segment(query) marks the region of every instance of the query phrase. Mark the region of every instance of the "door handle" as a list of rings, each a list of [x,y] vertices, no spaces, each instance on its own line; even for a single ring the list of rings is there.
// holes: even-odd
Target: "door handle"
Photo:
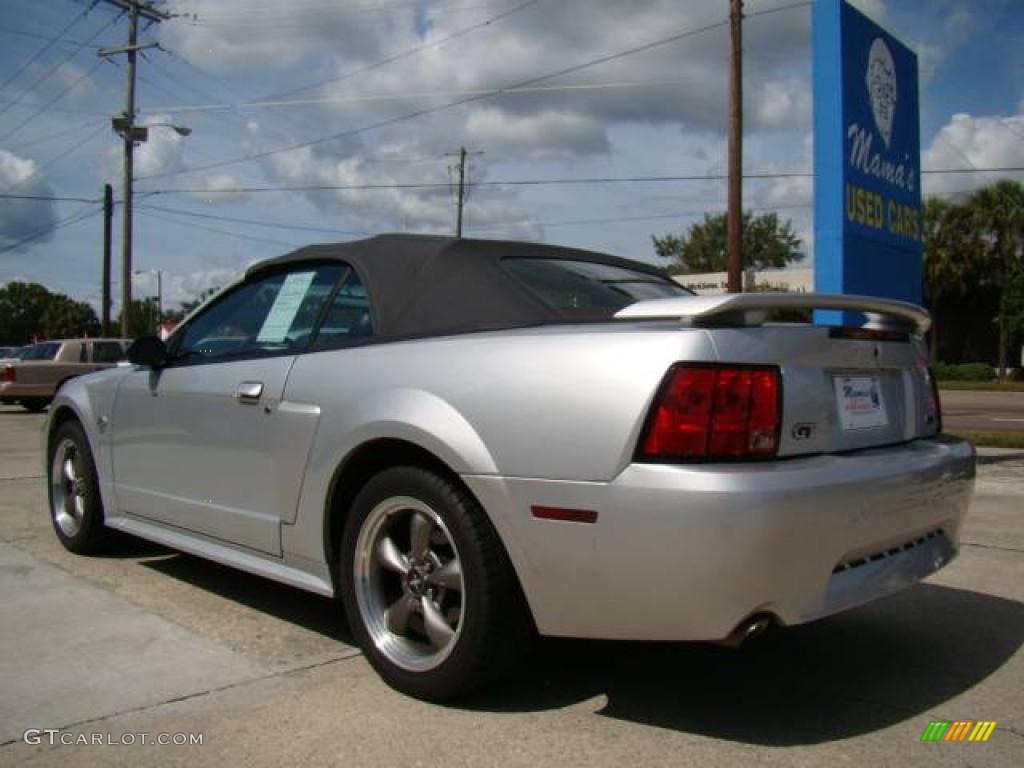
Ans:
[[[235,396],[238,401],[244,403],[254,404],[258,402],[263,392],[263,382],[257,381],[243,381],[238,384],[235,392]]]

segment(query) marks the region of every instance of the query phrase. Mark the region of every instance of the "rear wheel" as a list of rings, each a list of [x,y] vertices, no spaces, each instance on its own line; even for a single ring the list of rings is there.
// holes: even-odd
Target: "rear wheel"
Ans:
[[[58,538],[67,550],[80,554],[87,554],[97,551],[102,545],[104,536],[103,511],[94,462],[85,433],[78,422],[70,421],[63,424],[56,430],[50,445],[49,502],[53,526]]]
[[[340,551],[342,597],[351,629],[373,666],[388,684],[409,695],[431,700],[448,699],[467,692],[505,670],[524,647],[530,625],[512,568],[499,539],[482,509],[467,491],[444,477],[417,467],[396,467],[379,473],[358,493],[346,523]]]

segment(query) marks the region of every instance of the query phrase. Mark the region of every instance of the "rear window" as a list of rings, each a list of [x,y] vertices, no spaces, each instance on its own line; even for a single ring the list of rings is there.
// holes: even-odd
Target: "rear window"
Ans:
[[[56,356],[60,348],[60,343],[55,342],[49,343],[42,343],[31,346],[27,350],[21,357],[22,360],[53,360]]]
[[[547,306],[570,315],[609,317],[622,308],[641,300],[692,295],[689,291],[666,277],[636,269],[587,261],[537,258],[508,258],[503,260],[504,265],[519,281]]]

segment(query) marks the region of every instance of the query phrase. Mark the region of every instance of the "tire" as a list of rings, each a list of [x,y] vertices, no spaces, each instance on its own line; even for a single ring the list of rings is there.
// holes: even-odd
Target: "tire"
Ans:
[[[532,624],[510,562],[498,536],[480,505],[465,489],[450,480],[422,468],[406,466],[387,469],[371,478],[356,496],[346,521],[339,552],[341,597],[351,630],[372,666],[391,687],[416,698],[439,701],[461,696],[507,671],[525,650],[532,635]]]
[[[20,403],[24,409],[35,414],[42,411],[49,405],[49,400],[45,399],[27,399],[20,401]]]
[[[100,550],[106,537],[102,504],[94,461],[88,441],[80,424],[74,420],[61,425],[54,434],[49,446],[48,457],[49,474],[48,479],[50,518],[58,538],[66,549],[77,554],[90,554]]]

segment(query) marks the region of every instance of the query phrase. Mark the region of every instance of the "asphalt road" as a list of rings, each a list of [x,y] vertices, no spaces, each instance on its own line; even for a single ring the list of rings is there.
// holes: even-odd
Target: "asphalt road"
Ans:
[[[445,766],[729,766],[750,762],[770,766],[853,765],[1024,766],[1024,454],[1009,454],[983,466],[959,560],[925,583],[889,599],[813,624],[781,631],[739,652],[701,645],[547,641],[520,676],[458,706],[432,706],[400,696],[383,685],[350,642],[343,620],[333,602],[125,537],[106,557],[83,558],[67,554],[55,540],[46,517],[37,436],[42,417],[0,407],[0,766],[16,765],[239,765]],[[930,720],[995,720],[998,724],[987,743],[920,743]],[[53,738],[133,740],[133,745],[74,745],[24,744],[27,728],[62,730]],[[202,735],[202,746],[151,745],[161,733]]]
[[[994,392],[945,390],[940,393],[945,428],[955,430],[996,431],[1009,431],[1024,432],[1024,392]]]

